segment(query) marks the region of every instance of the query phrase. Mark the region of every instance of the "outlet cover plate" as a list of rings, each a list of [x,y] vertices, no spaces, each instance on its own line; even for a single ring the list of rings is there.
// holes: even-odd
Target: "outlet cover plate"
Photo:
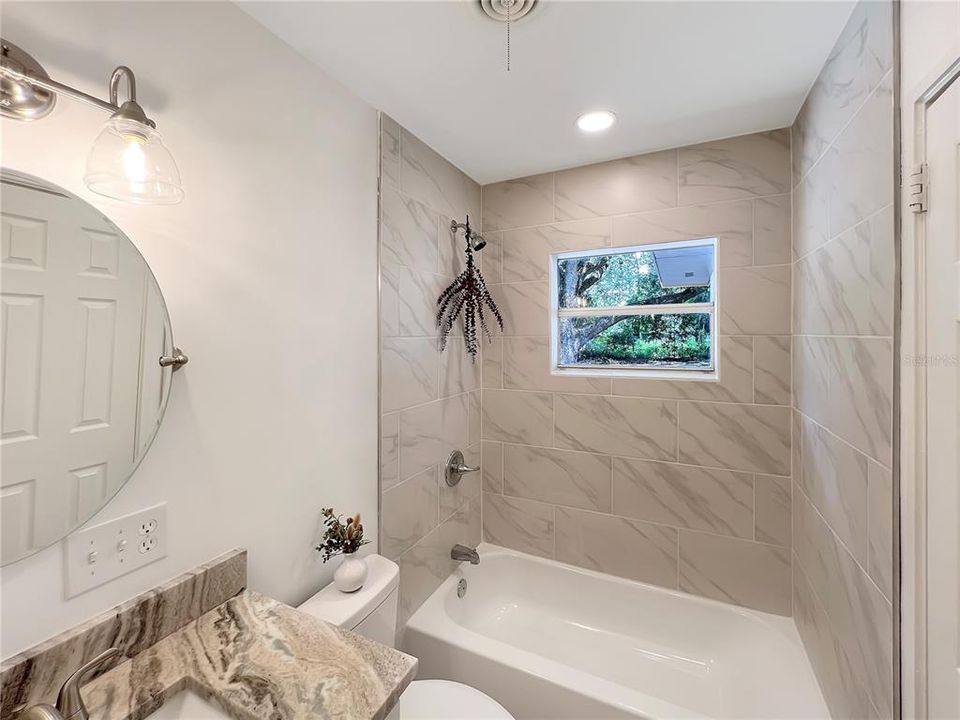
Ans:
[[[68,536],[65,543],[65,598],[71,598],[166,556],[167,550],[166,502],[77,531]],[[143,528],[151,528],[144,534]]]

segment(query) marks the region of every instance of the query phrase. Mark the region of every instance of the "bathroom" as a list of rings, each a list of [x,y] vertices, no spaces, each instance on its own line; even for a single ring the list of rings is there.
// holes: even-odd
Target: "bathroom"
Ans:
[[[369,718],[505,720],[624,718],[819,719],[960,718],[960,558],[957,435],[957,211],[960,126],[960,3],[956,0],[698,1],[478,0],[339,2],[2,2],[0,171],[3,421],[0,515],[0,707],[1,718]]]

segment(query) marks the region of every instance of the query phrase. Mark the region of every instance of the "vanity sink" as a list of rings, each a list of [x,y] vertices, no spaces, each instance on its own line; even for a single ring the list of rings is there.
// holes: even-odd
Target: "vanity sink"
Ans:
[[[205,699],[191,689],[187,688],[177,693],[157,710],[148,716],[149,720],[233,720],[231,715],[224,712],[221,708]]]

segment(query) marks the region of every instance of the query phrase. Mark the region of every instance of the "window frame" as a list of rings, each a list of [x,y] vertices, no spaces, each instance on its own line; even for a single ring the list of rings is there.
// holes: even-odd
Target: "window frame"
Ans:
[[[607,247],[552,253],[549,257],[550,331],[550,374],[556,376],[640,378],[666,380],[719,382],[720,364],[717,319],[719,315],[718,237],[706,237],[698,239],[617,247]],[[685,247],[711,247],[713,251],[713,266],[710,286],[713,302],[680,304],[640,305],[612,308],[559,308],[558,261],[563,259],[649,252],[666,249],[679,249]],[[611,366],[559,365],[559,324],[562,317],[593,317],[617,315],[647,316],[657,314],[709,314],[710,320],[711,367],[675,367],[655,368],[643,366],[617,365]]]

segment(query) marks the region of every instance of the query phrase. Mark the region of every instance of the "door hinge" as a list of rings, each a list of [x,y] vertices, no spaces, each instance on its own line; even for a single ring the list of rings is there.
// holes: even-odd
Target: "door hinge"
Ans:
[[[927,212],[927,195],[928,175],[927,164],[923,163],[915,166],[912,170],[909,177],[908,196],[908,206],[912,212],[916,214]]]

